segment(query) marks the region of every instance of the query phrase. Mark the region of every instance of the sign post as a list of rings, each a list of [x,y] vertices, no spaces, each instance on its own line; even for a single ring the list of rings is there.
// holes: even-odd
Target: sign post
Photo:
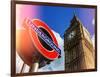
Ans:
[[[30,68],[29,72],[32,73],[33,72],[37,72],[39,67],[39,63],[37,62],[35,62],[35,64],[34,62]]]

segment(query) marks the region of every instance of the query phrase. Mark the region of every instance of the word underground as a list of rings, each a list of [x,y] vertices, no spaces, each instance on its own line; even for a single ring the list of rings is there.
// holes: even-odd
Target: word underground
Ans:
[[[61,51],[53,42],[45,33],[34,24],[33,24],[31,20],[27,19],[27,21],[26,21],[29,26],[34,30],[43,41],[53,49],[56,50],[61,56]]]

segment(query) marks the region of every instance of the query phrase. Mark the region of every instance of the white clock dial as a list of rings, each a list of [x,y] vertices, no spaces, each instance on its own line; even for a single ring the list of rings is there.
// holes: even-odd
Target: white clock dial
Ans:
[[[73,31],[68,35],[68,39],[71,40],[75,35],[75,31]]]

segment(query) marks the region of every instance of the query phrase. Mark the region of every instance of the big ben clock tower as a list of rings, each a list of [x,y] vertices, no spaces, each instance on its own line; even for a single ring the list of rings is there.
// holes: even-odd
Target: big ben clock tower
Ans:
[[[91,39],[90,34],[80,21],[76,16],[75,14],[73,18],[71,21],[69,28],[65,31],[64,36],[64,43],[65,59],[65,69],[67,72],[78,71],[86,69],[94,69],[95,65],[94,66],[95,62],[94,63],[95,59],[93,45]]]

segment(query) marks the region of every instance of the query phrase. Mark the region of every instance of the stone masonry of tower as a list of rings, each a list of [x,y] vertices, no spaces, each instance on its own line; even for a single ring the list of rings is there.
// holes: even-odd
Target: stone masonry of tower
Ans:
[[[77,17],[75,14],[73,18],[71,21],[69,28],[65,31],[64,36],[64,44],[65,60],[65,71],[70,72],[83,70],[86,69],[84,70],[89,69],[94,69],[95,67],[95,58],[94,54],[95,56],[94,51],[96,50],[94,50],[90,35],[90,33],[88,31],[83,25]]]

